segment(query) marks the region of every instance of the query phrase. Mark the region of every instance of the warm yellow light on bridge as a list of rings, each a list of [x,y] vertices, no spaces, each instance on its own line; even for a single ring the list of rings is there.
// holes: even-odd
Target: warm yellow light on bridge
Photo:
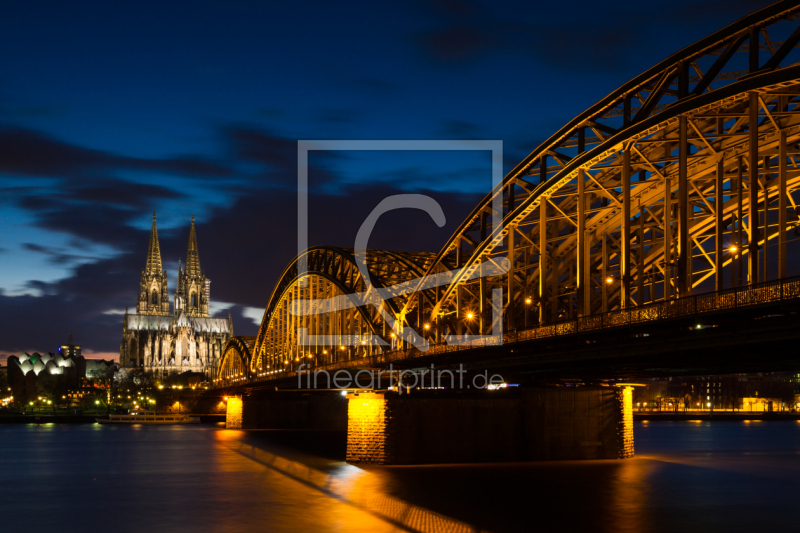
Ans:
[[[340,350],[345,350],[345,348],[342,344],[342,346],[340,346]]]
[[[426,323],[424,325],[424,329],[427,330],[431,329],[430,328],[430,324]]]
[[[390,337],[393,338],[397,337],[396,336],[394,332],[392,332],[391,334],[390,332]]]
[[[531,304],[532,302],[532,298],[528,297],[525,299],[525,303],[527,304]]]
[[[472,320],[474,318],[474,314],[472,312],[468,312],[466,316],[468,320]]]
[[[730,253],[731,252],[735,252],[734,253],[738,250],[737,246],[733,245],[729,248]]]
[[[612,276],[608,276],[605,281],[609,284],[613,283],[614,279]]]
[[[327,354],[328,353],[327,350],[323,350],[323,354]]]

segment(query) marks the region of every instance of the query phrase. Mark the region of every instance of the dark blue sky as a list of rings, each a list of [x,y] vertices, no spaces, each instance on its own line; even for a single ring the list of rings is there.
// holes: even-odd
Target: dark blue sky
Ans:
[[[184,258],[190,214],[197,216],[201,265],[212,282],[213,311],[233,312],[236,334],[254,334],[275,281],[296,252],[296,142],[300,139],[502,139],[507,170],[561,125],[632,77],[681,48],[771,2],[751,0],[685,0],[638,2],[525,2],[413,1],[387,5],[371,2],[47,2],[34,0],[5,5],[0,22],[0,352],[53,351],[72,332],[86,351],[107,356],[118,351],[123,310],[135,306],[139,272],[144,265],[151,211],[157,210],[162,250],[173,291],[178,258]],[[391,249],[436,251],[491,186],[488,153],[318,153],[311,158],[311,244],[351,245],[360,222],[382,197],[398,191],[429,193],[442,203],[449,222],[442,230],[418,214],[392,215],[382,220],[371,246]]]

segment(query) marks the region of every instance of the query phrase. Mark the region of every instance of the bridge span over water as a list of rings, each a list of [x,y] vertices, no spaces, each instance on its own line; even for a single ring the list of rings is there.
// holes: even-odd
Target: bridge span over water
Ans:
[[[676,53],[623,85],[569,122],[529,154],[474,209],[438,253],[410,253],[367,250],[365,259],[355,250],[323,246],[310,248],[286,268],[269,300],[256,338],[236,337],[227,343],[214,383],[219,387],[293,378],[299,366],[321,370],[449,365],[459,362],[501,366],[512,372],[548,372],[571,376],[595,365],[613,376],[640,375],[647,369],[775,369],[789,365],[787,353],[796,350],[798,325],[795,307],[800,300],[800,281],[787,258],[795,247],[800,221],[797,204],[800,187],[800,7],[795,1],[782,1],[746,17]],[[634,354],[652,353],[652,359],[634,362]]]

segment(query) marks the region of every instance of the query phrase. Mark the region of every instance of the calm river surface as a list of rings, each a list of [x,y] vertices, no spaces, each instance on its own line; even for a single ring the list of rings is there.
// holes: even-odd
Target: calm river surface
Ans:
[[[0,532],[81,532],[103,530],[118,532],[262,532],[507,531],[782,531],[796,531],[800,522],[800,422],[637,422],[635,460],[409,467],[355,467],[342,462],[345,441],[343,432],[231,431],[214,425],[127,427],[91,425],[0,425]]]

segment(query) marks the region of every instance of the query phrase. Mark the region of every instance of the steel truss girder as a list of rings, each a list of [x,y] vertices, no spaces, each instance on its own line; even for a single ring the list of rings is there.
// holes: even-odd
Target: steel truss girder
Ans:
[[[366,269],[370,280],[363,279],[352,249],[321,246],[311,248],[297,258],[286,268],[269,301],[254,346],[249,366],[251,372],[258,374],[268,368],[279,368],[290,360],[311,355],[305,347],[306,339],[299,339],[300,331],[304,329],[311,335],[333,337],[342,340],[325,344],[314,343],[321,353],[314,353],[314,364],[336,360],[340,354],[336,350],[345,344],[344,336],[367,335],[387,341],[390,331],[380,311],[373,306],[363,304],[370,299],[370,292],[391,287],[420,277],[432,263],[434,253],[406,253],[372,250],[367,250]],[[310,300],[330,300],[342,296],[353,303],[344,308],[316,314],[296,315],[289,311],[296,305],[303,305]],[[401,294],[383,300],[382,307],[392,317],[396,316],[408,295]],[[370,351],[378,349],[375,342],[371,342],[363,350]],[[298,269],[302,258],[307,270],[301,273]],[[346,355],[352,355],[349,346]]]
[[[622,153],[625,148],[631,154],[630,169],[631,173],[646,172],[647,180],[631,183],[630,204],[645,212],[641,230],[663,234],[664,192],[666,180],[670,178],[671,201],[676,203],[679,192],[679,163],[671,156],[680,140],[677,130],[682,118],[705,138],[702,149],[686,157],[687,191],[686,205],[692,208],[692,216],[687,219],[687,239],[699,244],[691,247],[699,255],[708,256],[698,241],[709,228],[716,210],[716,200],[713,185],[714,173],[721,168],[725,174],[722,186],[730,186],[731,172],[736,167],[739,157],[749,158],[749,134],[715,136],[717,120],[701,117],[717,108],[730,109],[748,105],[747,98],[753,85],[763,91],[758,98],[768,103],[767,108],[777,106],[780,97],[769,92],[794,86],[800,78],[800,67],[747,79],[744,87],[731,86],[713,95],[726,97],[712,102],[709,93],[695,99],[696,108],[676,104],[672,116],[659,115],[663,122],[653,124],[656,118],[618,134],[566,167],[550,181],[540,186],[506,215],[502,228],[486,238],[462,265],[461,272],[477,267],[486,259],[507,255],[508,235],[525,227],[532,252],[529,264],[518,265],[520,257],[514,256],[515,270],[525,270],[533,278],[539,278],[537,256],[542,243],[536,217],[541,202],[547,199],[549,208],[546,255],[555,257],[559,270],[547,267],[545,278],[554,278],[555,292],[550,298],[563,296],[576,283],[567,270],[577,245],[576,177],[583,170],[588,177],[583,194],[587,203],[596,207],[586,219],[586,229],[594,236],[587,238],[590,247],[596,247],[602,235],[614,251],[605,258],[606,273],[618,264],[618,255],[622,240]],[[786,103],[791,109],[780,116],[781,130],[776,129],[764,111],[759,116],[757,156],[773,159],[780,149],[778,141],[781,132],[785,133],[787,153],[798,154],[796,145],[800,140],[800,107],[793,100]],[[452,314],[460,277],[458,273],[435,307],[424,310],[426,320],[435,321],[437,316]],[[664,262],[663,241],[646,247],[647,253],[643,259],[642,271],[659,262]],[[765,191],[775,198],[778,166],[773,166],[769,183],[761,177],[757,201],[764,202]],[[726,227],[738,203],[724,192],[723,213]],[[798,172],[787,171],[787,193],[791,194],[798,185]],[[762,85],[762,78],[777,78],[778,74],[789,77],[789,81],[773,80],[773,85]],[[651,140],[658,137],[661,142],[638,146],[637,140]],[[670,157],[658,157],[656,153],[667,145]],[[630,283],[634,283],[639,270],[632,267]],[[615,286],[608,298],[615,299],[620,288]],[[563,310],[552,315],[553,319],[566,318]],[[704,278],[691,280],[692,286],[700,285]],[[529,295],[511,295],[518,302]],[[598,267],[598,260],[592,257],[588,264]],[[602,310],[595,306],[586,313]],[[607,199],[607,206],[597,205]]]
[[[237,336],[229,339],[224,348],[222,357],[220,358],[219,369],[217,375],[218,379],[230,382],[241,379],[246,379],[251,358],[253,344],[255,339],[254,337],[247,337]]]
[[[780,69],[780,61],[768,61],[762,66],[750,64],[751,71],[737,71],[735,76],[721,76],[733,82],[712,88],[708,80],[717,76],[738,49],[748,50],[742,43],[753,38],[753,28],[759,28],[769,41],[767,30],[796,17],[799,6],[792,2],[781,2],[745,18],[678,53],[625,85],[575,119],[538,148],[505,177],[501,185],[478,206],[440,252],[428,275],[445,271],[439,263],[445,261],[458,266],[459,270],[446,290],[426,291],[425,302],[433,299],[437,303],[421,313],[412,312],[420,299],[409,299],[401,316],[424,315],[424,321],[434,321],[443,316],[459,315],[459,308],[475,302],[458,302],[460,287],[465,288],[464,296],[475,294],[476,290],[465,290],[471,275],[484,260],[504,254],[499,249],[518,228],[532,225],[526,218],[540,203],[531,199],[575,194],[575,169],[593,170],[609,160],[609,148],[621,157],[623,146],[633,145],[641,161],[632,160],[631,172],[643,171],[664,178],[664,168],[673,161],[643,156],[643,152],[654,153],[653,146],[641,147],[633,142],[638,139],[658,147],[681,140],[670,136],[669,125],[691,116],[716,109],[728,110],[725,105],[746,98],[750,89],[765,91],[770,84],[778,89],[792,88],[797,75],[796,68]],[[693,119],[688,122],[693,130],[682,133],[686,141],[707,149],[707,153],[693,154],[684,158],[688,170],[717,149],[723,153],[730,148],[722,141],[716,149]],[[604,116],[611,110],[621,107],[630,111],[629,101],[634,96],[652,111],[638,113],[633,118],[628,111],[621,128],[602,125]],[[503,229],[488,236],[485,223],[497,194],[501,194],[506,215]],[[557,240],[564,229],[558,226],[557,218],[576,228],[578,216],[566,216],[561,203],[551,201],[550,209],[556,212],[550,219],[555,227],[549,231],[546,241]],[[546,180],[536,186],[525,180],[537,163],[542,167],[548,156],[560,164],[545,171]],[[656,107],[656,93],[668,85],[673,78],[679,86],[676,100]],[[688,205],[698,205],[712,212],[712,202],[697,193],[693,178],[685,184],[693,192],[683,201]],[[621,206],[618,182],[594,189],[587,187],[586,194],[591,196],[597,189],[614,204]],[[602,223],[607,227],[617,221],[607,214],[603,216],[592,210],[593,216],[586,220],[590,226]],[[705,56],[715,56],[707,78],[701,72],[698,61]],[[760,118],[776,127],[777,114],[761,102],[765,115]],[[584,131],[587,126],[597,135],[594,146],[588,146]],[[577,146],[580,152],[574,157],[563,154],[563,147]],[[618,172],[622,164],[618,161],[599,172]],[[523,267],[528,276],[535,270],[538,259],[528,257],[535,262]],[[514,286],[518,273],[510,275],[511,284],[498,280],[496,286]],[[687,74],[688,65],[692,65],[699,77],[691,81]],[[742,118],[730,130],[734,136],[746,118]],[[529,256],[538,254],[538,245],[530,244]],[[611,234],[608,239],[619,245],[619,236]],[[529,298],[529,294],[513,296],[505,300]],[[564,252],[563,245],[555,251],[557,259]],[[539,233],[534,226],[528,235],[534,236]],[[557,271],[553,276],[564,277],[564,271]],[[692,92],[691,82],[701,89]],[[697,241],[684,234],[684,241]],[[768,47],[769,51],[777,58],[777,51]],[[726,47],[731,53],[717,53]],[[726,171],[730,166],[729,158],[724,164]],[[511,263],[516,266],[518,260],[515,256]]]

